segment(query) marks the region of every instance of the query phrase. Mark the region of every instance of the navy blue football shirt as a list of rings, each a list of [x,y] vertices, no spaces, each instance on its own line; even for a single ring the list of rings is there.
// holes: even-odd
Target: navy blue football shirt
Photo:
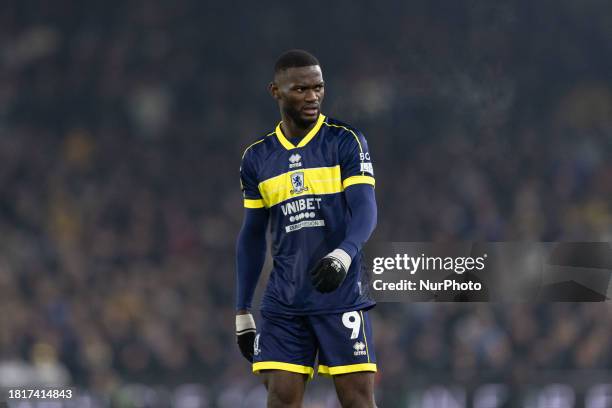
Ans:
[[[317,293],[310,280],[310,271],[321,258],[338,247],[345,237],[347,224],[351,217],[343,191],[353,184],[364,184],[375,185],[374,173],[366,139],[359,131],[342,122],[329,118],[321,114],[315,125],[297,145],[292,144],[283,134],[279,124],[273,132],[255,141],[244,151],[240,172],[245,208],[265,208],[269,210],[272,247],[273,266],[260,310],[292,314],[308,314],[337,313],[371,307],[375,302],[368,297],[366,284],[362,284],[362,256],[360,251],[354,258],[345,280],[337,290],[327,294]]]

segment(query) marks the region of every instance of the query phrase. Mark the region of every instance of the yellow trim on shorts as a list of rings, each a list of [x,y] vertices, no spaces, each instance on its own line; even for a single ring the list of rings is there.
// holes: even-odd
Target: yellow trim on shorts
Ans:
[[[368,184],[374,186],[375,186],[375,181],[374,177],[368,176],[351,176],[342,181],[343,187],[345,189],[350,186],[356,184]]]
[[[302,374],[307,374],[311,380],[314,375],[314,368],[312,367],[288,363],[271,361],[266,361],[262,362],[253,363],[252,369],[253,373],[258,374],[262,370],[280,370]]]
[[[318,365],[318,375],[331,376],[356,372],[377,372],[377,365],[374,363],[363,363],[357,364],[330,367],[323,365]]]

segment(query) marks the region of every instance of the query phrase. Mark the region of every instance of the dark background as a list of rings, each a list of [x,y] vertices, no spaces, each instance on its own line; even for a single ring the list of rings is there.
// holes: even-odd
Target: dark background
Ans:
[[[0,385],[69,384],[97,396],[111,396],[116,406],[156,406],[129,402],[148,398],[166,407],[166,397],[193,393],[213,406],[261,406],[262,390],[235,346],[233,331],[234,245],[243,212],[237,172],[242,151],[254,139],[271,131],[279,119],[276,105],[266,92],[276,57],[288,48],[305,48],[320,58],[327,87],[323,112],[361,129],[368,139],[376,171],[379,223],[373,239],[384,241],[609,241],[612,231],[612,137],[612,3],[598,0],[494,2],[483,0],[381,2],[349,1],[274,2],[130,1],[5,1],[0,17]],[[492,381],[527,390],[530,384],[564,382],[579,390],[610,380],[606,373],[612,366],[612,315],[609,303],[593,304],[381,304],[373,314],[380,370],[377,389],[380,406],[426,406],[411,389],[445,383],[472,387]],[[309,388],[308,407],[334,407],[331,382],[317,379]]]

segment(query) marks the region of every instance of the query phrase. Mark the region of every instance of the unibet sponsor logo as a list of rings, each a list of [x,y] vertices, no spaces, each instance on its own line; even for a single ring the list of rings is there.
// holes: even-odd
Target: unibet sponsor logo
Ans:
[[[321,227],[325,225],[324,219],[314,219],[318,216],[316,210],[321,210],[321,198],[312,197],[310,198],[303,198],[281,205],[281,209],[284,216],[288,216],[290,222],[296,224],[288,225],[285,228],[286,232],[292,232],[303,228],[314,227]]]
[[[364,343],[360,341],[358,341],[353,345],[354,353],[355,356],[364,356],[367,354],[366,349],[366,347]]]
[[[307,210],[311,211],[312,210],[321,209],[321,198],[311,197],[313,198],[304,198],[293,201],[282,205],[281,208],[282,211],[285,216],[293,214]]]

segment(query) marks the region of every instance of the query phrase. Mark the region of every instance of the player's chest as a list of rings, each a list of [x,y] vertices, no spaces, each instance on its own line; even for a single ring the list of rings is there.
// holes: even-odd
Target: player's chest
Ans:
[[[299,170],[305,170],[332,167],[339,165],[338,154],[338,150],[333,146],[328,146],[317,145],[315,146],[309,146],[287,150],[279,150],[267,156],[261,165],[258,174],[260,180],[264,180],[287,173],[292,173]]]
[[[276,153],[268,157],[264,166],[265,170],[258,173],[258,189],[267,208],[271,208],[278,204],[289,205],[296,200],[297,205],[310,205],[308,200],[301,198],[306,195],[327,195],[342,192],[341,174],[337,151],[330,149],[319,149],[312,148],[298,148]]]

